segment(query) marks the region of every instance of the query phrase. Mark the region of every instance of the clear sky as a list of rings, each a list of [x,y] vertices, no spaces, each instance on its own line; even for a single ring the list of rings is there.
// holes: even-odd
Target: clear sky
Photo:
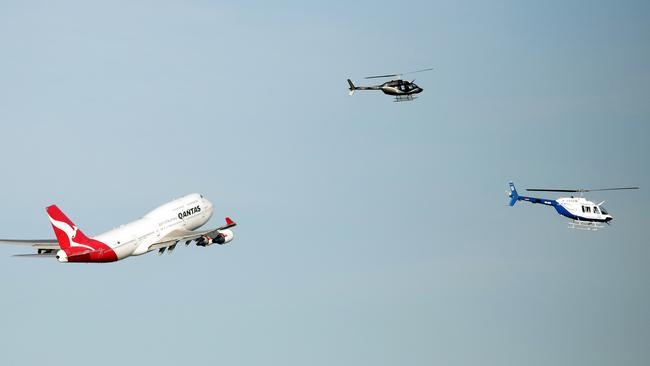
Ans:
[[[228,214],[241,223],[230,246],[178,248],[172,255],[145,255],[106,265],[63,265],[53,260],[29,260],[10,257],[26,249],[10,246],[0,247],[0,365],[226,364],[231,365],[650,365],[650,246],[648,239],[650,195],[650,4],[646,1],[562,1],[395,2],[211,1],[0,1],[0,160],[2,167],[0,237],[53,238],[43,207],[55,202],[88,234],[97,234],[139,217],[159,204],[191,192],[201,192],[215,203],[214,227]],[[642,186],[638,192],[603,192],[587,196],[605,204],[615,218],[612,226],[599,232],[574,231],[550,208],[521,204],[506,208],[507,181],[512,179],[521,187],[593,188],[626,185]],[[414,75],[425,91],[413,103],[393,103],[389,97],[370,92],[347,96],[346,77],[361,83],[366,75],[406,71],[433,66],[435,71]]]

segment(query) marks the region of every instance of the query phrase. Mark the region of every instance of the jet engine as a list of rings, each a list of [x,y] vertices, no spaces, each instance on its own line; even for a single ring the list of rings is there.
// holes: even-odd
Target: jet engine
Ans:
[[[196,245],[205,247],[213,244],[217,244],[222,245],[230,242],[234,238],[234,234],[231,230],[225,229],[223,230],[216,230],[212,232],[208,233],[201,237],[196,240]]]

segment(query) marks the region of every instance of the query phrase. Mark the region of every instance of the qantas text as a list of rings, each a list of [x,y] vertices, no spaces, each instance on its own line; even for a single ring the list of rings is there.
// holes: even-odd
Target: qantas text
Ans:
[[[196,213],[200,212],[201,210],[200,206],[197,206],[179,213],[177,214],[178,218],[182,220],[184,218]]]

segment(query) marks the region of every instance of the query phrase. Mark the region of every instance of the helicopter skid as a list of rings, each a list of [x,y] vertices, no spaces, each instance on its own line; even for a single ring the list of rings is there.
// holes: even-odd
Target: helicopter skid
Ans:
[[[395,96],[394,102],[399,102],[412,101],[415,99],[417,99],[417,97],[412,95],[405,95],[403,96]]]
[[[606,226],[602,224],[597,222],[583,221],[577,220],[573,220],[568,223],[568,228],[571,229],[575,229],[591,231],[596,231],[605,227]]]

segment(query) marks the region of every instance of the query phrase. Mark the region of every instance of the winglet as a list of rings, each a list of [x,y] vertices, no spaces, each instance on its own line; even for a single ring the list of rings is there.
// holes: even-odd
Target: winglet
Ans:
[[[237,225],[237,223],[233,221],[230,217],[226,217],[225,220],[226,224],[218,228],[217,230],[224,230],[233,227]]]

